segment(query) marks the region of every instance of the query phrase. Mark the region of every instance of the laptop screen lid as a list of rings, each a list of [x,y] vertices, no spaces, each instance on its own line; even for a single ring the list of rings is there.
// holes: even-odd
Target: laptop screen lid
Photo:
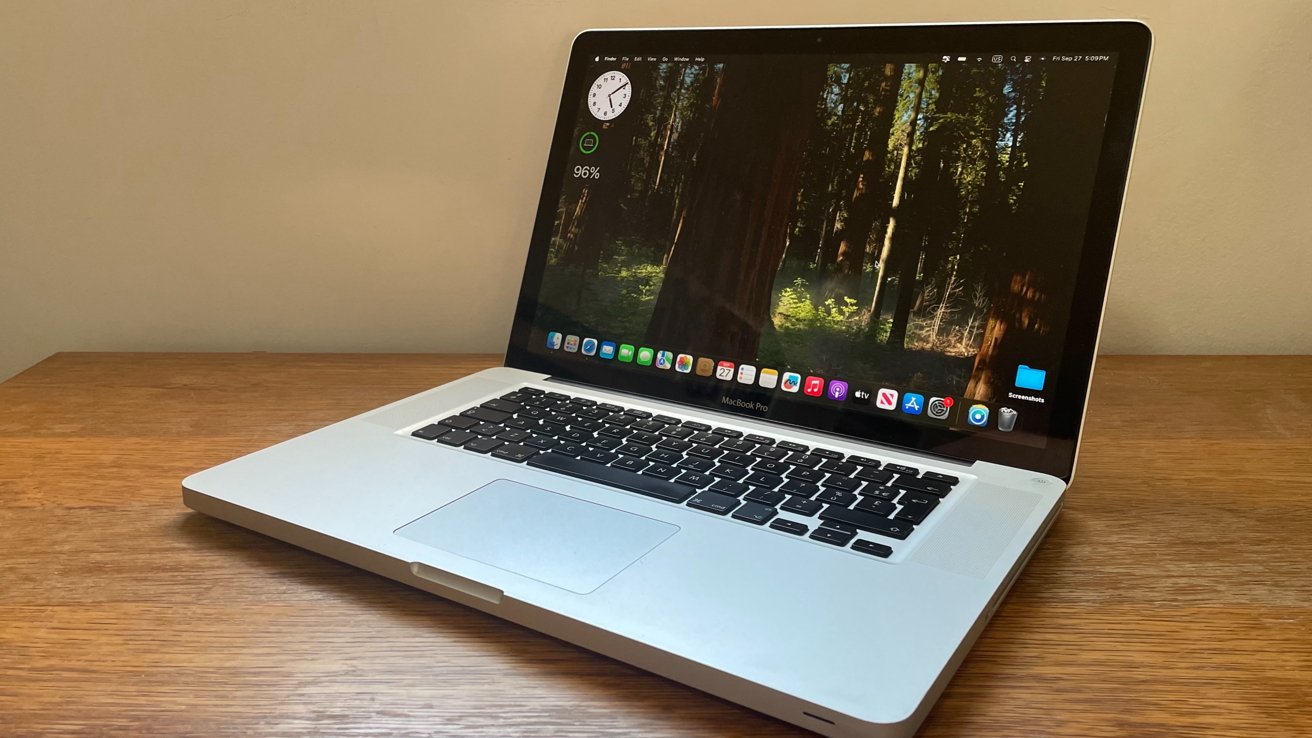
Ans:
[[[963,459],[984,460],[1069,477],[1081,424],[1147,61],[1149,33],[1134,22],[587,32],[575,38],[506,364],[585,383]]]

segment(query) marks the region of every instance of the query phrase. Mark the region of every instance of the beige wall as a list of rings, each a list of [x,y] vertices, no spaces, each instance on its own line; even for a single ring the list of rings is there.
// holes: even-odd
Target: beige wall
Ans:
[[[564,63],[572,34],[588,26],[889,22],[1052,17],[1141,17],[1157,29],[1156,55],[1104,335],[1107,352],[1307,352],[1312,350],[1312,261],[1308,256],[1312,217],[1312,102],[1311,3],[1301,2],[944,1],[725,2],[689,1],[361,2],[0,0],[0,379],[58,350],[498,351],[502,348],[536,200]]]

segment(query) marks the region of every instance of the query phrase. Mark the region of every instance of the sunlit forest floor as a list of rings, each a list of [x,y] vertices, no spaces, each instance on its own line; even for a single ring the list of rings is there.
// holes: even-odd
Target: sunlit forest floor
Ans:
[[[884,345],[892,321],[886,310],[874,338],[866,332],[871,275],[867,274],[858,298],[822,299],[816,271],[812,266],[788,262],[779,270],[771,309],[772,321],[765,326],[758,355],[759,365],[783,368],[813,369],[853,383],[882,384],[945,394],[960,394],[968,382],[973,362],[972,336],[964,332],[959,309],[952,311],[953,322],[939,321],[937,334],[933,332],[934,308],[915,314],[908,328],[908,350]],[[546,329],[641,345],[665,274],[660,262],[652,259],[652,250],[633,243],[621,243],[599,267],[596,276],[585,276],[586,270],[556,263],[546,270],[542,286],[539,324]],[[983,322],[973,315],[964,327]],[[896,285],[888,304],[895,301]],[[682,347],[659,347],[677,351]]]

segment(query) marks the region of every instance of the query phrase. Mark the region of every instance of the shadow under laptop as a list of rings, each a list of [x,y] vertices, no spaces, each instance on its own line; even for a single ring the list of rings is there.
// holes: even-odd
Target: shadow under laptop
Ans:
[[[346,564],[199,513],[187,513],[177,523],[180,534],[198,546],[239,557],[252,566],[328,594],[381,610],[406,625],[439,628],[457,643],[476,643],[478,648],[496,652],[497,661],[523,671],[535,671],[548,677],[555,688],[565,685],[582,696],[602,695],[603,699],[680,732],[726,736],[765,736],[805,734],[801,729],[582,648]],[[422,644],[415,644],[415,654],[423,654]],[[508,694],[508,703],[517,696]]]

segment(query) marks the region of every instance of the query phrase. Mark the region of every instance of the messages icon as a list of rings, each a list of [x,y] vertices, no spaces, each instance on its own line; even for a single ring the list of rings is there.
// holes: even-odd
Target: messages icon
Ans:
[[[1023,364],[1020,364],[1017,369],[1015,384],[1016,387],[1035,391],[1042,391],[1044,387],[1046,379],[1046,370],[1033,368]]]

